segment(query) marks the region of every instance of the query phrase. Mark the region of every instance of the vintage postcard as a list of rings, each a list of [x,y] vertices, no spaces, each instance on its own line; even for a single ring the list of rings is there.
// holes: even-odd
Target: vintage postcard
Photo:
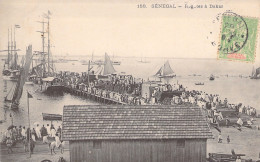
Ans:
[[[221,161],[254,162],[260,161],[260,32],[260,1],[256,0],[189,0],[185,1],[177,0],[110,0],[106,1],[76,0],[61,1],[57,0],[14,0],[8,1],[0,0],[0,71],[0,162],[20,161],[25,162],[172,162],[214,162]]]

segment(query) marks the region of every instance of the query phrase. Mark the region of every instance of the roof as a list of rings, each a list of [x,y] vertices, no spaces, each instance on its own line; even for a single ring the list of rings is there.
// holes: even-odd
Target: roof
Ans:
[[[160,105],[156,106],[135,106],[113,105],[72,105],[68,106],[64,106],[63,113],[63,125],[62,140],[82,140],[105,139],[184,139],[213,138],[212,134],[204,116],[199,107],[178,106],[178,107]]]

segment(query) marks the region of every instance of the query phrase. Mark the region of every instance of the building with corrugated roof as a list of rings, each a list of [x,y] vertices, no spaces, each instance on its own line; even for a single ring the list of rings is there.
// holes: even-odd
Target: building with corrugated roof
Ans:
[[[69,141],[70,155],[70,161],[85,162],[153,162],[206,162],[206,153],[207,139],[213,137],[205,117],[199,107],[183,106],[168,106],[164,105],[150,106],[99,105],[72,105],[68,106],[64,106],[63,113],[63,121],[62,140]]]

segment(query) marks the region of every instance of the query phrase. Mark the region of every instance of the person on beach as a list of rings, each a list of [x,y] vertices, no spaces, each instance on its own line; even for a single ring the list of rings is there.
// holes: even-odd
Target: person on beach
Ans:
[[[31,139],[32,139],[31,135],[32,136],[30,128],[27,128],[26,134],[26,138],[28,142],[30,138]]]
[[[13,140],[16,141],[17,141],[18,131],[15,125],[14,128],[12,130]]]
[[[21,139],[22,137],[22,126],[20,124],[18,131],[18,138]]]
[[[226,126],[228,129],[230,121],[227,115],[226,118]]]
[[[41,135],[43,138],[43,142],[42,140],[43,144],[49,143],[47,138],[48,136],[47,130],[44,126],[43,124],[43,127],[41,129]]]
[[[238,129],[241,130],[241,126],[243,125],[243,122],[241,118],[239,116],[237,123],[238,125]]]
[[[26,134],[25,125],[22,129],[21,134],[23,139],[26,138]]]
[[[34,128],[33,129],[31,132],[32,139],[35,143],[36,141],[36,132]]]
[[[221,133],[219,133],[218,138],[218,143],[222,143],[222,140]]]
[[[60,125],[57,130],[57,132],[60,139],[61,137],[61,130]]]
[[[55,138],[56,146],[58,149],[61,143],[60,139],[58,135],[58,134],[55,134]]]
[[[13,143],[10,137],[7,137],[6,145],[8,149],[8,154],[13,152],[12,149],[12,148]]]
[[[51,131],[51,137],[55,137],[56,133],[56,131],[53,125],[52,124],[50,129],[51,129],[50,133]]]
[[[227,142],[229,145],[230,141],[230,138],[228,134],[227,138]]]
[[[48,123],[46,127],[47,131],[49,137],[51,134],[51,129]]]
[[[41,137],[41,133],[40,129],[41,129],[38,123],[37,126],[35,130],[36,132],[37,138],[40,139]]]

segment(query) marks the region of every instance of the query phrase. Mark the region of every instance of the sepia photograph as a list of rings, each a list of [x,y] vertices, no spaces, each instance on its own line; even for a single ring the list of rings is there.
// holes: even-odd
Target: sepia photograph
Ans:
[[[87,0],[12,0],[6,1],[0,0],[0,82],[0,162],[7,162],[260,162],[260,9],[260,0],[186,0],[101,0],[97,1]]]

